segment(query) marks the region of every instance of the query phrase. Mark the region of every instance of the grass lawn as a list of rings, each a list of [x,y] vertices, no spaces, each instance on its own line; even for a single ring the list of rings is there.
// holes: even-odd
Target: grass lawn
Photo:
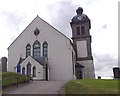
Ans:
[[[26,82],[27,81],[27,77],[23,75],[15,73],[16,72],[1,72],[0,75],[1,78],[2,76],[2,87],[5,88],[3,87],[8,87],[8,86],[17,84],[17,82],[20,83]],[[18,79],[17,80],[17,78],[18,78]]]
[[[114,80],[110,79],[112,80],[108,79],[110,80],[104,79],[83,79],[79,80],[75,80],[69,81],[70,82],[66,83],[65,88],[65,93],[68,94],[118,94],[118,80]]]

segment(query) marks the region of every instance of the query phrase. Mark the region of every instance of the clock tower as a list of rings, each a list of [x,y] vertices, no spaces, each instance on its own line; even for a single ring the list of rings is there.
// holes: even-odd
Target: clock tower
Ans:
[[[70,23],[72,30],[72,35],[73,45],[76,52],[76,59],[77,63],[76,63],[79,68],[78,67],[75,69],[79,70],[76,72],[76,76],[78,76],[77,78],[79,79],[80,78],[95,78],[94,68],[93,59],[91,47],[91,42],[92,42],[90,33],[91,25],[90,20],[87,15],[83,14],[83,8],[79,7],[76,11],[77,15],[75,15],[72,19]],[[79,75],[78,74],[81,74],[79,78]],[[82,66],[84,67],[79,67]]]

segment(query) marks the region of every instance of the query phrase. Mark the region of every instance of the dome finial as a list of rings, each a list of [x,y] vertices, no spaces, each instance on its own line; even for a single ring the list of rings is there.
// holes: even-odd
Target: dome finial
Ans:
[[[77,15],[78,15],[82,14],[83,10],[83,8],[82,7],[78,7],[78,9],[76,11]]]

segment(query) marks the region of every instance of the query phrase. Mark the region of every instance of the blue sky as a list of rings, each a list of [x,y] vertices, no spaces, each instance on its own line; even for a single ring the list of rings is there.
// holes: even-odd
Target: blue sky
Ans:
[[[4,56],[8,57],[7,49],[8,47],[15,39],[26,27],[34,18],[38,15],[43,19],[52,25],[59,30],[64,34],[70,38],[71,38],[72,33],[71,31],[70,24],[69,24],[73,16],[76,15],[75,11],[79,6],[84,8],[83,9],[83,13],[88,15],[88,16],[91,20],[91,27],[90,33],[92,36],[92,51],[94,58],[95,70],[96,76],[101,76],[107,78],[111,78],[113,75],[112,68],[116,66],[118,66],[118,1],[116,0],[49,0],[51,1],[45,0],[0,0],[0,28],[0,58]]]

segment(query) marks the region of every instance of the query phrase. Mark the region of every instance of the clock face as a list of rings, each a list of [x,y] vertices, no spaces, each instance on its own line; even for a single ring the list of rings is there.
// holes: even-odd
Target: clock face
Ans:
[[[76,18],[80,20],[83,18],[80,16],[78,17]]]

